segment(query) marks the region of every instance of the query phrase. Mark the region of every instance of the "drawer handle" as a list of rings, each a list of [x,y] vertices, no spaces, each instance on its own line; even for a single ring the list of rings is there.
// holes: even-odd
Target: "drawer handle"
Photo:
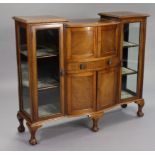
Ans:
[[[107,62],[108,65],[111,65],[112,64],[112,60],[110,58]]]
[[[80,64],[80,70],[86,69],[86,64]]]

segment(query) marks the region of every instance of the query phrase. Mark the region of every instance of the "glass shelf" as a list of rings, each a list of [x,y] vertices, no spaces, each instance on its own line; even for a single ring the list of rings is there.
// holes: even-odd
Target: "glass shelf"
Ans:
[[[53,115],[57,114],[55,113],[60,113],[60,97],[59,99],[60,94],[59,87],[58,87],[54,89],[47,89],[43,91],[39,91],[38,94],[38,105],[39,103],[38,111],[39,117],[43,117]]]
[[[54,115],[57,113],[60,113],[59,94],[60,96],[59,92],[59,88],[55,88],[57,89],[48,89],[44,91],[39,91],[38,94],[38,100],[39,104],[38,111],[39,116],[42,117]],[[28,111],[30,111],[30,107],[29,107],[25,108],[26,113]],[[52,105],[51,103],[52,101]]]
[[[123,47],[126,48],[134,47],[138,47],[139,45],[135,43],[124,41],[123,43]]]
[[[122,90],[121,93],[121,99],[124,99],[134,97],[134,95],[124,90]]]
[[[57,107],[54,105],[49,103],[49,104],[44,105],[40,105],[39,109],[39,113],[41,116],[45,116],[52,115],[59,112],[59,107]],[[57,102],[57,104],[58,104],[58,103]]]
[[[123,67],[122,68],[122,75],[137,74],[137,71],[134,70],[129,68]]]
[[[39,80],[38,83],[38,90],[43,90],[53,88],[57,88],[59,86],[59,82],[54,79],[50,78],[52,79],[47,79]],[[24,80],[24,76],[23,79],[23,85],[27,87],[28,87],[28,83],[29,84],[28,80]]]
[[[59,81],[58,81],[56,76],[55,78],[49,77],[44,78],[46,77],[40,77],[38,81],[38,90],[43,90],[53,88],[55,88],[59,86]],[[28,73],[27,75],[27,68],[26,70],[27,66],[24,64],[22,64],[22,68],[23,72],[22,77],[23,75],[22,79],[23,77],[23,85],[26,87],[30,86],[29,85],[28,76],[27,78]]]
[[[37,53],[36,51],[37,55],[37,58],[41,58],[50,57],[57,56],[58,54],[58,49],[54,47],[50,48],[43,46],[39,45],[37,48]],[[27,56],[27,52],[28,54],[27,50],[24,49],[26,49],[24,44],[23,46],[22,44],[21,49],[21,54],[24,54],[22,55]]]
[[[40,116],[46,116],[53,115],[59,112],[59,107],[57,107],[50,103],[50,104],[41,105],[40,104],[39,111]],[[27,112],[28,112],[31,110],[28,108],[24,110]]]
[[[44,105],[40,105],[39,108],[39,115],[43,117],[44,116],[54,115],[54,114],[59,112],[59,107],[57,107],[54,105],[49,103],[49,104]],[[26,112],[31,110],[28,108],[24,110],[26,111]]]

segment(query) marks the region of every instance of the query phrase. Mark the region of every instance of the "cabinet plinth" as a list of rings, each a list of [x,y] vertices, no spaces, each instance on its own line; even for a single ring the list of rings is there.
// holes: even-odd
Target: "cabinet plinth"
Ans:
[[[141,111],[144,105],[144,100],[142,96],[143,84],[144,62],[146,27],[146,14],[140,14],[127,12],[99,13],[101,19],[92,19],[70,20],[50,16],[32,17],[13,17],[15,21],[17,57],[19,92],[19,109],[17,115],[19,122],[18,132],[24,132],[25,128],[23,122],[25,119],[31,135],[29,143],[33,145],[37,144],[36,133],[37,129],[41,127],[43,123],[48,121],[66,116],[76,116],[87,115],[91,118],[93,123],[92,127],[92,131],[97,132],[99,129],[98,125],[99,119],[103,116],[104,112],[116,106],[126,108],[129,103],[135,102],[138,106],[137,116],[141,117],[145,114]]]

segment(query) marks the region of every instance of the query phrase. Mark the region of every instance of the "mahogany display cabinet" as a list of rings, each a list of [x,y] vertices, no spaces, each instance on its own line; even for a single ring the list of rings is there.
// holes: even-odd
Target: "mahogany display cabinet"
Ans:
[[[41,127],[45,122],[68,116],[77,116],[88,115],[92,120],[92,131],[98,131],[98,121],[103,116],[104,112],[116,106],[121,106],[122,108],[126,108],[128,103],[136,103],[138,106],[137,116],[141,117],[144,115],[142,111],[144,104],[144,100],[142,96],[143,85],[144,63],[146,28],[146,19],[149,15],[130,12],[107,12],[103,13],[99,13],[100,18],[96,19],[86,19],[68,20],[51,16],[13,17],[15,21],[16,33],[17,61],[18,66],[19,100],[19,109],[17,116],[19,123],[18,131],[24,133],[25,129],[23,121],[25,120],[31,135],[29,143],[35,145],[37,141],[35,136],[37,129]]]

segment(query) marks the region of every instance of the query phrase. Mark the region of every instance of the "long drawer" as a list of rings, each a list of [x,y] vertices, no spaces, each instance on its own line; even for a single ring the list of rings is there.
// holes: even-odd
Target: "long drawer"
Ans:
[[[117,57],[107,57],[109,58],[100,59],[96,58],[96,59],[86,61],[72,62],[68,62],[66,65],[66,72],[69,73],[74,73],[78,72],[77,73],[85,71],[92,71],[97,70],[95,71],[105,69],[111,67],[120,66],[121,64],[121,62],[119,58]]]

